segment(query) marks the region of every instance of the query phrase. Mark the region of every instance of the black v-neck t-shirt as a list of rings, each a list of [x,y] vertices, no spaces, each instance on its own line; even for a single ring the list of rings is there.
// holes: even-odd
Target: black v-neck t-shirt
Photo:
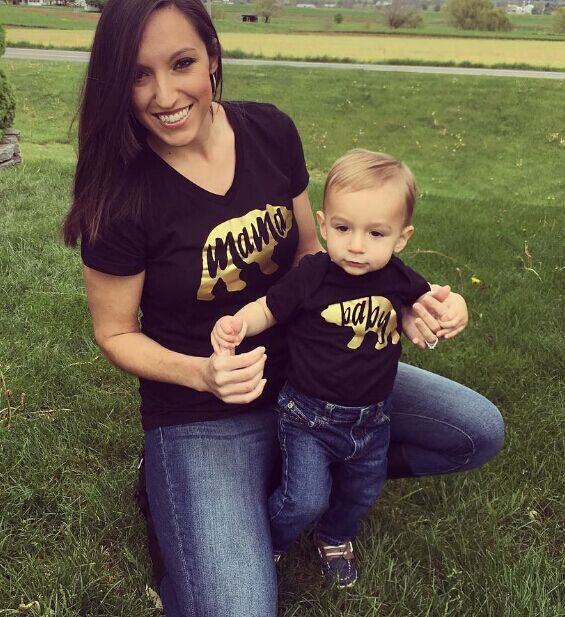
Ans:
[[[211,194],[176,171],[151,150],[146,148],[137,164],[150,193],[149,203],[139,217],[117,218],[105,228],[95,243],[81,242],[82,260],[88,267],[107,274],[125,276],[146,272],[140,305],[142,332],[168,349],[188,355],[206,357],[211,356],[210,332],[218,317],[234,313],[245,304],[261,296],[291,268],[298,243],[298,229],[293,213],[293,199],[307,188],[308,178],[301,141],[292,119],[272,105],[246,102],[222,102],[223,107],[235,135],[236,162],[233,183],[225,195]],[[256,408],[264,408],[273,402],[284,380],[287,356],[284,326],[279,326],[239,346],[240,353],[264,344],[268,355],[265,371],[267,385],[261,397],[248,406],[227,405],[213,395],[177,385],[140,379],[142,424],[145,429],[202,420],[212,420]]]
[[[339,405],[359,407],[376,403],[388,397],[392,390],[401,353],[402,306],[413,304],[419,297],[430,290],[429,283],[394,255],[383,269],[358,276],[350,275],[331,261],[327,253],[320,252],[303,258],[297,266],[267,292],[266,302],[278,324],[287,324],[290,361],[287,378],[294,387],[310,396]]]

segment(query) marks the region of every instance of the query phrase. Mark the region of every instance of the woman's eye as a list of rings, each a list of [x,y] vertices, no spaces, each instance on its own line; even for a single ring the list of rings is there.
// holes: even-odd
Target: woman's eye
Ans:
[[[135,70],[134,79],[135,82],[139,82],[143,80],[143,78],[147,76],[147,74],[144,70],[140,69]]]
[[[194,59],[190,58],[181,58],[175,63],[174,68],[177,70],[182,70],[188,68],[194,63]]]

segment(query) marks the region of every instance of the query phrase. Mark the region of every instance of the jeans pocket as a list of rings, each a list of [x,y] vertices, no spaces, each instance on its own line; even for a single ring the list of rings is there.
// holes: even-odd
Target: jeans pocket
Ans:
[[[313,428],[318,425],[318,419],[315,413],[303,408],[301,409],[294,398],[280,393],[278,400],[279,409],[283,418],[293,424],[304,427]]]
[[[366,421],[366,425],[373,427],[386,424],[390,424],[390,405],[388,400],[378,403],[368,416],[367,415]]]

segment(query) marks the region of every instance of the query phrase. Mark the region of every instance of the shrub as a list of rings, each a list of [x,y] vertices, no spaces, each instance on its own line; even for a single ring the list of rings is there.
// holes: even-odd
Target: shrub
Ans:
[[[565,33],[565,7],[561,7],[554,11],[552,20],[553,24],[553,28],[554,32],[559,33]]]
[[[9,85],[6,76],[0,68],[0,140],[4,137],[5,130],[11,126],[15,115],[15,101],[13,93]],[[2,56],[5,50],[5,32],[2,26],[0,24],[0,56]]]
[[[4,55],[5,49],[5,32],[1,24],[0,25],[0,56]]]
[[[416,6],[412,3],[405,0],[393,0],[391,5],[385,8],[384,13],[386,25],[395,29],[403,27],[408,28],[416,28],[423,24],[423,19]]]
[[[217,19],[219,20],[224,19],[225,15],[225,9],[223,5],[215,3],[212,3],[212,17],[213,19]]]
[[[338,13],[334,15],[334,22],[337,24],[341,24],[343,21],[343,15],[340,13]]]
[[[5,130],[12,126],[15,114],[15,101],[13,93],[9,85],[6,77],[2,70],[0,70],[0,140],[4,137]]]
[[[502,9],[496,9],[491,0],[448,0],[446,8],[450,16],[450,20],[451,24],[461,29],[468,30],[497,31],[510,31],[512,28],[512,24],[509,18]]]
[[[440,12],[441,10],[441,5],[438,3],[437,2],[434,6],[434,11],[436,12]]]

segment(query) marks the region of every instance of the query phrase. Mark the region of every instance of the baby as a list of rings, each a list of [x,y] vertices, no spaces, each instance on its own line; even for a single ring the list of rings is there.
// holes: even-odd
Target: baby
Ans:
[[[324,190],[323,209],[317,216],[321,234],[327,244],[327,251],[307,256],[264,296],[217,322],[211,335],[214,351],[237,346],[245,336],[253,336],[278,323],[287,324],[290,360],[288,380],[279,395],[279,437],[282,454],[282,483],[268,501],[275,561],[306,526],[315,521],[314,536],[325,576],[342,588],[354,585],[357,575],[352,543],[360,518],[367,513],[381,492],[386,477],[392,390],[401,353],[402,307],[413,303],[430,290],[428,282],[394,255],[405,247],[414,230],[411,222],[415,199],[415,179],[407,166],[386,154],[355,149],[338,160],[329,171]]]

